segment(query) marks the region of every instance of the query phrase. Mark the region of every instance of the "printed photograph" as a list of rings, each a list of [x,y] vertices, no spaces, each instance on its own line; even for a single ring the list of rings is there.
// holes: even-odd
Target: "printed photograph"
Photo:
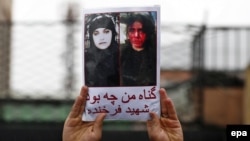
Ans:
[[[89,14],[85,15],[84,52],[84,60],[85,64],[84,67],[85,85],[92,87],[107,87],[130,86],[152,86],[156,85],[157,73],[157,58],[156,25],[156,12],[125,12],[119,13],[107,13]]]
[[[84,45],[84,49],[85,57],[84,55],[85,63],[84,69],[85,71],[85,84],[90,87],[103,87],[116,86],[120,86],[120,78],[119,55],[119,40],[118,29],[119,19],[118,14],[104,13],[96,14],[85,15],[85,30],[84,37],[85,35]]]
[[[149,86],[156,85],[157,68],[156,64],[157,64],[157,54],[156,48],[157,50],[156,37],[156,12],[128,12],[126,13],[120,13],[120,17],[121,21],[120,23],[121,27],[121,39],[120,43],[121,59],[120,58],[121,64],[121,86]]]

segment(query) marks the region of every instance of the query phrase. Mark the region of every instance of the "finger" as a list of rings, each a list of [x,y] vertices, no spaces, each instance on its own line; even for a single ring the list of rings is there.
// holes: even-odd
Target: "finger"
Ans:
[[[173,101],[169,98],[167,98],[166,105],[167,105],[168,115],[170,119],[174,119],[177,120],[178,118],[177,114]]]
[[[102,113],[97,116],[93,126],[93,131],[98,134],[101,135],[102,131],[103,121],[106,115],[105,113]]]
[[[80,95],[77,97],[71,109],[69,116],[69,118],[75,118],[79,116],[83,111],[86,101],[86,96],[85,99],[82,95],[83,92],[87,90],[84,90],[87,88],[83,87],[82,87]]]
[[[152,133],[156,133],[159,128],[160,130],[160,122],[158,117],[156,113],[152,112],[148,113],[150,114],[151,119],[147,121],[147,126],[148,134],[150,135]]]
[[[81,94],[81,96],[86,98],[88,93],[88,87],[87,86],[83,86],[81,89],[80,96]]]
[[[161,114],[167,115],[168,113],[167,98],[168,100],[167,96],[167,93],[165,89],[161,88],[159,91],[160,95],[160,99],[161,109]]]
[[[88,87],[87,86],[83,86],[81,90],[80,96],[84,97],[83,98],[83,102],[80,110],[80,117],[82,115],[85,109],[87,96],[88,94]]]
[[[83,100],[81,99],[83,98],[78,96],[75,101],[73,105],[69,114],[70,119],[71,118],[74,118],[78,116],[81,108],[80,105],[81,105]]]

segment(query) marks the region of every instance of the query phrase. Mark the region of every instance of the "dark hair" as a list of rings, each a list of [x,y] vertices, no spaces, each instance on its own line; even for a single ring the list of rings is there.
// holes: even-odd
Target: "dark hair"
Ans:
[[[155,29],[156,31],[155,24],[153,18],[150,14],[133,13],[128,15],[125,21],[126,27],[127,25],[126,30],[127,34],[129,29],[129,28],[133,23],[137,21],[143,24],[142,30],[146,33],[146,40],[144,44],[145,45],[147,45],[144,47],[151,46],[155,46],[156,36]],[[129,43],[128,40],[127,42]]]
[[[117,34],[116,32],[115,25],[114,21],[113,21],[111,16],[109,15],[98,15],[96,16],[94,17],[96,18],[93,18],[89,25],[89,31],[90,47],[96,46],[95,45],[93,39],[93,35],[92,35],[95,29],[99,28],[103,28],[110,29],[112,32],[112,38],[111,42],[113,42],[110,44],[114,44],[112,43],[116,42],[116,38],[115,38]]]

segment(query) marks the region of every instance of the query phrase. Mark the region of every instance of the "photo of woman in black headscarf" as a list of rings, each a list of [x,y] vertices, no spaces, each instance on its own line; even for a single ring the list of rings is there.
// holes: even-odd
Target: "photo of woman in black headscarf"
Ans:
[[[117,32],[116,28],[117,24],[117,17],[113,15],[109,14],[93,14],[85,16],[85,39],[84,51],[85,57],[84,55],[85,65],[85,85],[94,87],[119,86],[120,79],[119,74],[119,48],[117,40],[118,40]]]

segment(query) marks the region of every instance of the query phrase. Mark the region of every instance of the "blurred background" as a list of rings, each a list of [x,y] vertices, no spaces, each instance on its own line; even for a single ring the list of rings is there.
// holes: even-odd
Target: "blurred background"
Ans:
[[[82,78],[82,60],[81,56],[82,36],[82,12],[84,8],[143,6],[161,5],[161,87],[166,88],[170,97],[174,102],[184,130],[184,140],[189,141],[207,140],[220,141],[226,141],[226,124],[250,124],[250,112],[249,107],[250,93],[250,33],[249,2],[245,0],[157,0],[139,1],[128,0],[124,1],[110,0],[88,0],[84,1],[70,0],[21,0],[0,0],[0,141],[19,140],[35,140],[60,141],[64,121],[70,109],[74,99],[79,94]],[[103,141],[148,140],[145,123],[141,122],[113,121],[104,123]]]

